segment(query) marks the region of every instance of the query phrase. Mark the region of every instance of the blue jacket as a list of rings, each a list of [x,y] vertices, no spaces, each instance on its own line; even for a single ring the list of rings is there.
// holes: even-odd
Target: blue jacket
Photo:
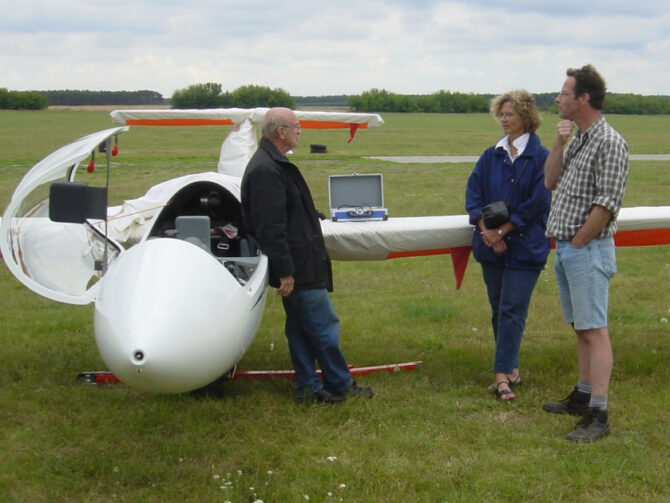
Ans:
[[[504,148],[489,147],[480,157],[467,182],[465,207],[469,214],[469,222],[475,226],[472,246],[476,261],[519,269],[543,269],[550,250],[550,240],[544,237],[551,197],[550,192],[544,185],[544,163],[549,153],[547,148],[541,146],[538,135],[531,133],[527,145],[522,154],[512,163]],[[477,224],[481,217],[481,210],[485,205],[500,200],[508,201],[510,209],[510,219],[516,228],[504,237],[508,248],[507,253],[500,257],[496,256],[492,249],[482,242],[481,232]],[[520,174],[521,179],[513,183]]]

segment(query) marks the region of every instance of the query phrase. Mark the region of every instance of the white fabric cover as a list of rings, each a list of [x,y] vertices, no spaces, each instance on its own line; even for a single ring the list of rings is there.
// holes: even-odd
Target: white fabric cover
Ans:
[[[469,224],[467,215],[392,218],[387,221],[367,222],[342,222],[322,221],[322,227],[328,250],[332,260],[382,260],[388,258],[390,254],[408,252],[418,252],[467,246],[471,245],[473,227]],[[619,232],[622,237],[628,231],[670,228],[670,206],[642,207],[622,208],[617,219]],[[635,238],[629,244],[636,245]],[[646,240],[639,245],[651,243]],[[666,244],[662,242],[650,244]]]
[[[218,166],[218,171],[223,174],[241,177],[249,160],[257,148],[260,131],[256,131],[269,108],[260,108],[246,109],[232,108],[230,109],[188,109],[116,110],[111,112],[112,120],[117,123],[126,124],[133,121],[184,121],[184,126],[190,121],[223,121],[228,120],[233,122],[235,126],[222,144]],[[329,127],[347,127],[347,124],[365,124],[369,127],[380,127],[383,123],[382,117],[377,114],[338,112],[296,111],[296,115],[300,121],[339,123],[339,126],[330,125]],[[303,122],[303,128],[311,128],[313,124]]]
[[[637,207],[621,208],[617,218],[618,232],[632,230],[657,229],[670,228],[670,206],[657,206],[655,207]]]
[[[108,207],[108,235],[113,239],[127,246],[139,242],[147,231],[153,218],[180,188],[197,181],[210,181],[221,185],[239,200],[240,196],[240,179],[214,172],[206,172],[204,173],[187,175],[166,181],[151,187],[144,196],[130,200],[126,200],[121,206]],[[96,226],[102,230],[103,222],[96,222]]]
[[[235,127],[228,135],[221,146],[218,168],[219,173],[235,176],[241,178],[248,162],[258,147],[256,132],[253,123],[248,118]]]
[[[231,108],[225,109],[183,109],[115,110],[111,112],[112,121],[125,125],[127,121],[138,120],[198,119],[213,120],[223,120],[228,119],[237,125],[248,119],[254,123],[260,123],[269,109],[261,107],[250,109]],[[367,113],[336,112],[304,111],[297,110],[295,112],[299,120],[304,121],[335,122],[341,122],[349,124],[367,124],[369,128],[380,127],[384,122],[380,115]]]
[[[417,252],[467,246],[471,244],[473,228],[468,222],[468,215],[391,218],[386,221],[348,222],[333,222],[327,219],[321,222],[327,249],[332,259],[337,260],[384,260],[392,253]]]

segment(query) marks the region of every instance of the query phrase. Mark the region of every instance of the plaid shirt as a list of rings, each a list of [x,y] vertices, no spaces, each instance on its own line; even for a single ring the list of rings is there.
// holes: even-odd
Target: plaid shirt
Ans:
[[[552,237],[558,240],[570,240],[585,223],[591,211],[593,205],[599,205],[612,212],[612,217],[596,237],[601,238],[612,236],[617,231],[616,218],[622,203],[628,174],[628,148],[624,139],[601,117],[582,134],[577,132],[568,145],[564,153],[562,169],[553,195],[546,233],[547,237]]]

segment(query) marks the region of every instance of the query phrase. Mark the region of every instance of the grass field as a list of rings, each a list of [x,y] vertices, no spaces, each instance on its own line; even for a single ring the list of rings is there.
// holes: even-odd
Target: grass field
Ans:
[[[0,500],[4,502],[107,501],[362,502],[670,501],[670,451],[670,323],[670,247],[649,247],[618,249],[618,272],[612,283],[609,320],[616,360],[610,398],[612,436],[594,444],[576,445],[564,439],[576,419],[543,413],[541,403],[548,398],[562,398],[576,382],[575,341],[570,329],[562,323],[550,260],[535,291],[521,352],[523,383],[513,404],[499,403],[486,389],[492,378],[493,338],[480,268],[471,260],[462,289],[456,292],[449,256],[370,262],[334,262],[335,290],[332,298],[342,322],[342,348],[350,363],[359,366],[422,360],[423,364],[415,373],[376,373],[361,379],[377,391],[373,399],[352,399],[338,406],[296,404],[290,381],[232,381],[225,384],[225,396],[218,400],[140,393],[119,384],[93,387],[75,381],[77,372],[104,369],[93,340],[92,308],[57,304],[29,292],[0,265],[0,451]],[[322,211],[328,209],[327,178],[329,174],[384,173],[385,202],[391,216],[463,213],[464,188],[471,164],[401,165],[361,158],[367,155],[476,155],[498,139],[499,128],[489,115],[386,115],[383,128],[360,132],[349,146],[344,131],[305,132],[295,154]],[[152,184],[185,173],[216,169],[219,148],[225,132],[214,128],[134,128],[120,139],[120,154],[112,170],[113,201],[139,196]],[[104,111],[0,112],[0,208],[4,209],[16,184],[32,165],[56,148],[87,133],[112,126]],[[291,369],[283,333],[281,301],[271,293],[259,334],[239,366],[243,369]],[[665,162],[632,162],[625,206],[670,205],[670,164]],[[632,153],[670,153],[670,117],[613,117],[609,119],[627,139]],[[556,117],[548,114],[539,133],[546,145],[551,145]],[[309,154],[309,143],[327,144],[328,154]]]

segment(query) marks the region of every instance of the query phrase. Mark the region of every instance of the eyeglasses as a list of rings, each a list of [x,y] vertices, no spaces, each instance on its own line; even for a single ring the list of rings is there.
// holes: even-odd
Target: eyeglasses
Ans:
[[[566,92],[562,92],[564,91],[558,93],[559,98],[560,97],[575,96],[575,94],[574,93]]]
[[[510,113],[501,113],[496,115],[496,117],[499,119],[503,119],[508,120],[517,115],[518,114]]]
[[[299,123],[295,125],[285,125],[279,126],[285,128],[290,128],[296,130],[300,130],[301,128],[300,124]]]

